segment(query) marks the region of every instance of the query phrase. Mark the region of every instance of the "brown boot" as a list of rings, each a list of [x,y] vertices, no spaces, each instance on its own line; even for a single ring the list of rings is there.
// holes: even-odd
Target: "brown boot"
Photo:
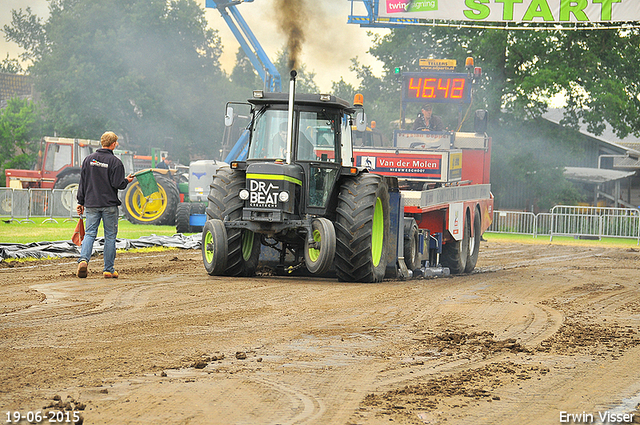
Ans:
[[[78,264],[77,272],[77,276],[80,278],[86,278],[88,273],[88,263],[85,261],[80,261]]]

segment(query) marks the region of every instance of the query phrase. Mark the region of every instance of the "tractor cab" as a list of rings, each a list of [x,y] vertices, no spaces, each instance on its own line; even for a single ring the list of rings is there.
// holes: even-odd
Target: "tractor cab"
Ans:
[[[246,159],[242,164],[235,164],[246,171],[247,186],[240,196],[246,198],[245,219],[269,222],[279,222],[286,218],[299,219],[308,214],[325,215],[335,198],[331,196],[342,172],[343,164],[351,165],[352,152],[351,127],[355,109],[345,101],[334,96],[304,94],[296,95],[290,122],[287,93],[265,93],[257,90],[249,101],[253,111],[253,119],[249,127],[250,133]]]

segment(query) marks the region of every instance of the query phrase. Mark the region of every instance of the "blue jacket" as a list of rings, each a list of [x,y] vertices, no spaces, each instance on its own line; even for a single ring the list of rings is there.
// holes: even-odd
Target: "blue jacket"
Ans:
[[[118,195],[118,190],[126,189],[128,182],[125,177],[125,171],[123,163],[114,155],[112,150],[105,148],[101,148],[86,157],[83,161],[81,171],[81,176],[78,188],[77,197],[78,204],[82,205],[86,208],[95,208],[115,206],[121,205]]]

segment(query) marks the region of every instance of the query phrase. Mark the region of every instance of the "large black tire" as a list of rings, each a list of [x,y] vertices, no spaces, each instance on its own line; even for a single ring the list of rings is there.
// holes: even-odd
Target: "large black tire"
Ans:
[[[54,185],[54,189],[76,189],[80,181],[80,173],[70,173],[56,180]]]
[[[239,197],[239,190],[245,187],[245,173],[233,170],[228,167],[220,167],[214,176],[210,188],[206,212],[208,220],[215,219],[233,221],[241,219],[242,215],[243,202]],[[224,274],[231,276],[240,276],[249,277],[254,275],[258,265],[261,245],[259,236],[248,230],[238,229],[227,229],[228,253],[227,267]]]
[[[334,262],[336,247],[336,236],[334,227],[331,221],[325,218],[317,218],[312,221],[313,240],[320,245],[315,248],[309,246],[308,241],[305,242],[304,254],[305,262],[308,271],[314,274],[322,274],[328,272]]]
[[[76,200],[71,191],[74,189],[77,189],[80,181],[80,173],[70,173],[56,180],[54,185],[54,189],[60,189],[69,190],[69,192],[63,194],[61,198],[61,202],[64,209],[67,211],[75,210]]]
[[[412,271],[417,269],[421,266],[419,258],[420,255],[419,250],[419,228],[414,218],[405,222],[404,231],[404,259],[407,269],[412,270]]]
[[[449,268],[452,275],[460,274],[464,273],[469,253],[470,221],[465,215],[465,221],[463,229],[463,236],[460,241],[452,240],[445,244],[444,243],[441,259],[442,266]]]
[[[185,233],[190,233],[192,232],[190,224],[191,206],[189,203],[182,202],[177,205],[176,214],[176,232],[184,234]]]
[[[227,236],[224,224],[218,219],[207,220],[203,228],[202,237],[202,255],[205,268],[208,274],[214,276],[223,274],[226,268],[227,254]]]
[[[387,185],[382,177],[375,174],[365,173],[356,177],[347,179],[340,188],[335,226],[337,240],[335,265],[338,279],[342,281],[373,282],[379,282],[383,280],[389,258],[388,250],[389,246],[390,213],[389,196]]]
[[[480,212],[478,208],[476,208],[475,213],[473,220],[474,235],[470,237],[469,254],[464,271],[465,273],[469,273],[474,270],[477,263],[479,252],[481,237],[481,219]]]
[[[143,194],[139,182],[136,180],[126,187],[124,198],[124,212],[125,216],[131,223],[138,224],[171,225],[175,225],[176,214],[176,210],[179,203],[179,192],[176,183],[172,180],[160,174],[154,173],[159,190],[146,198]]]

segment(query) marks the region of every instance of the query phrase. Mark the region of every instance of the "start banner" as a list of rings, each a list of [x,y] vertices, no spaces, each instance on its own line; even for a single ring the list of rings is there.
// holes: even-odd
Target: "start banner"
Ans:
[[[482,22],[535,23],[581,23],[585,24],[640,21],[640,0],[635,0],[380,0],[378,15],[382,18],[395,18],[448,20]]]

